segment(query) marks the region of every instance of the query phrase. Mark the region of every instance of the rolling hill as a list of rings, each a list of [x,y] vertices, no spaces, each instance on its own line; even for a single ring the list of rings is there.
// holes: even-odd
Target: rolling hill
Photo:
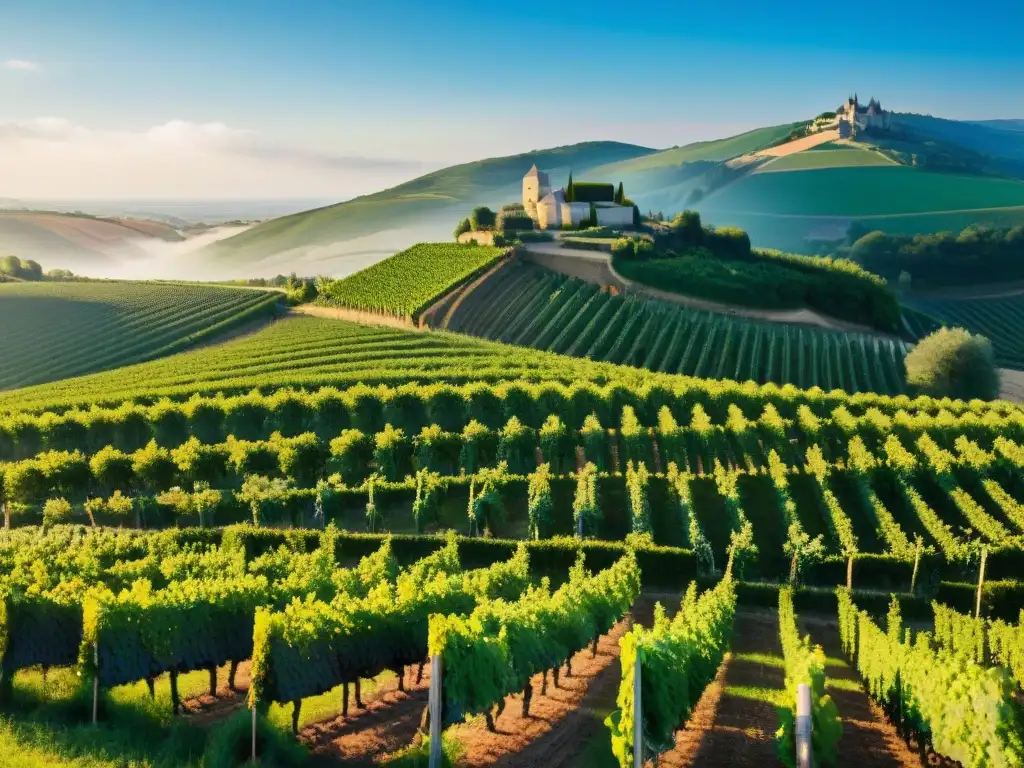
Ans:
[[[0,285],[0,358],[4,363],[0,371],[0,389],[28,386],[153,359],[197,345],[249,321],[272,314],[282,295],[276,292],[214,286],[119,282],[26,282]]]
[[[840,242],[852,222],[889,232],[914,233],[956,229],[977,223],[1004,226],[1024,222],[1024,136],[1020,121],[963,122],[925,116],[893,113],[891,131],[860,136],[856,142],[829,140],[818,146],[805,140],[788,147],[787,140],[807,127],[807,121],[763,127],[720,140],[700,142],[659,151],[617,142],[592,142],[467,163],[436,171],[392,188],[341,203],[275,219],[207,247],[204,257],[266,270],[288,263],[302,271],[347,275],[417,241],[447,239],[455,222],[476,205],[499,205],[519,198],[522,174],[533,164],[550,173],[554,184],[563,183],[571,170],[577,178],[620,180],[641,209],[670,213],[687,208],[698,208],[712,224],[740,226],[750,231],[757,245],[799,252],[817,252],[819,241]]]
[[[362,238],[391,230],[406,229],[416,230],[417,239],[447,239],[456,222],[477,205],[496,205],[521,199],[522,177],[533,163],[549,172],[553,183],[563,183],[571,171],[578,175],[600,166],[653,153],[653,149],[614,142],[590,142],[457,165],[428,174],[390,189],[334,205],[271,220],[238,235],[219,242],[207,249],[211,258],[256,262],[278,254]]]
[[[140,243],[150,240],[158,242],[179,242],[185,239],[176,229],[164,222],[137,218],[107,218],[78,213],[50,211],[9,209],[0,211],[0,254],[14,254],[23,259],[33,259],[47,265],[73,269],[79,265],[114,262],[125,259],[145,257],[146,252]]]

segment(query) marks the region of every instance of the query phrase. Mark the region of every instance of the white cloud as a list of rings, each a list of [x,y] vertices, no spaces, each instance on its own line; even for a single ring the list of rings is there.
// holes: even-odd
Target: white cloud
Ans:
[[[281,144],[271,141],[250,130],[235,128],[220,122],[199,123],[177,119],[141,130],[97,130],[57,117],[46,117],[29,120],[0,122],[0,195],[27,198],[66,197],[114,198],[221,197],[347,197],[387,187],[415,175],[423,169],[419,162],[390,158],[377,158]]]
[[[19,59],[8,59],[3,64],[4,68],[9,70],[26,71],[37,71],[40,69],[40,65],[36,62]]]

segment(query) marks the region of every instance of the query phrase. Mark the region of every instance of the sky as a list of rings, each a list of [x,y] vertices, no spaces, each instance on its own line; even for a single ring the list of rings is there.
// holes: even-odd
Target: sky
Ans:
[[[805,119],[837,106],[850,92],[877,97],[890,109],[961,119],[1024,118],[1024,64],[1019,33],[1024,26],[1024,4],[1018,0],[977,0],[968,6],[949,0],[841,3],[685,2],[677,0],[563,2],[430,0],[122,1],[0,0],[0,199],[120,199],[311,198],[340,199],[378,190],[446,165],[588,140],[616,140],[660,148],[731,135],[756,127]]]

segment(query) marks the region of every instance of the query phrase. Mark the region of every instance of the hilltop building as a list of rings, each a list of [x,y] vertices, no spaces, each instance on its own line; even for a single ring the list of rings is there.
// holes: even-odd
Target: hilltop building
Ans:
[[[573,198],[570,202],[565,187],[552,189],[548,173],[539,170],[535,164],[523,178],[523,205],[527,212],[535,221],[539,229],[558,229],[577,226],[591,218],[592,206],[598,225],[616,227],[632,226],[634,219],[633,204],[620,204],[614,201],[616,193],[614,184],[582,182],[573,185]]]
[[[879,101],[872,98],[866,106],[860,104],[856,94],[846,100],[836,111],[838,127],[840,138],[854,138],[859,131],[878,130],[889,130],[889,113],[883,109]]]

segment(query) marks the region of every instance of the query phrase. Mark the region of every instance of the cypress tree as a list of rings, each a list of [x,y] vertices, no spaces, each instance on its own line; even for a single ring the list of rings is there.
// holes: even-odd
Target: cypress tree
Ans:
[[[574,194],[574,188],[572,174],[570,171],[568,182],[566,189],[566,202],[574,202],[573,196]]]
[[[614,198],[614,203],[621,205],[624,199],[624,194],[623,183],[620,181],[616,192]]]

